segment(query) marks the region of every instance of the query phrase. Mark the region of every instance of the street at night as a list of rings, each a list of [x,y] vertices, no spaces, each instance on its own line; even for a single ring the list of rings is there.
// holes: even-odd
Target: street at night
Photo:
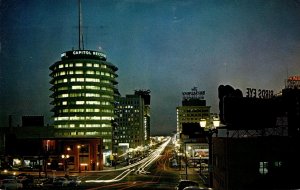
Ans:
[[[212,0],[43,0],[0,0],[0,189],[42,189],[46,190],[67,189],[90,190],[136,190],[140,189],[191,190],[282,190],[300,189],[299,173],[300,169],[300,53],[300,0]]]
[[[70,177],[76,176],[81,182],[81,184],[75,187],[61,187],[55,186],[51,183],[42,185],[44,186],[34,189],[85,189],[89,190],[104,189],[170,189],[174,190],[179,183],[180,179],[185,178],[184,169],[179,170],[178,166],[177,168],[170,167],[170,161],[174,156],[174,145],[171,143],[169,143],[170,137],[169,140],[155,150],[147,157],[137,162],[127,166],[110,167],[100,172],[93,172],[83,171],[79,173],[70,173]],[[200,180],[199,174],[195,172],[189,168],[189,175],[194,177],[196,180]],[[62,172],[56,172],[55,177],[58,178],[65,173]],[[37,173],[33,173],[31,174],[37,175]],[[197,182],[201,184],[201,180]],[[50,171],[50,177],[52,175]]]

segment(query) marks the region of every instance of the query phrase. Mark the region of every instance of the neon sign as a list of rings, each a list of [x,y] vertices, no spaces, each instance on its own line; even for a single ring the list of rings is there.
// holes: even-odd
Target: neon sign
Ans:
[[[286,88],[295,88],[299,89],[300,87],[300,76],[290,76],[287,80],[287,84]]]

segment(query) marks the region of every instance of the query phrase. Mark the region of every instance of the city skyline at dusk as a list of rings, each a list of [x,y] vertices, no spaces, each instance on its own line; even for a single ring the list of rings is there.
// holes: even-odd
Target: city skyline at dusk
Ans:
[[[182,1],[156,0],[151,1],[141,0],[107,1],[82,0],[84,45],[85,49],[103,51],[107,56],[107,61],[118,67],[118,88],[121,95],[132,94],[138,89],[151,89],[151,134],[169,133],[176,130],[176,106],[181,104],[182,92],[190,91],[194,87],[198,87],[198,91],[205,91],[205,98],[212,112],[218,113],[218,86],[227,84],[241,89],[245,96],[248,88],[271,90],[278,94],[284,87],[284,81],[288,76],[300,74],[300,10],[300,2],[296,0],[280,1],[198,1],[194,0]],[[39,1],[35,0],[27,2],[18,0],[12,1],[5,0],[0,2],[1,13],[0,18],[0,57],[1,61],[0,72],[0,92],[1,104],[0,127],[8,127],[8,115],[13,115],[14,124],[20,124],[21,115],[45,115],[45,124],[51,124],[50,74],[49,66],[60,59],[61,53],[78,48],[78,9],[77,1]]]

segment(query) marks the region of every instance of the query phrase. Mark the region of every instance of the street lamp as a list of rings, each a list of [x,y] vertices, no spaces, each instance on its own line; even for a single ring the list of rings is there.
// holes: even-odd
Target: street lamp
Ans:
[[[201,167],[202,163],[202,155],[201,154],[199,155],[200,161],[200,166],[199,171],[201,177],[202,175],[202,165]]]
[[[116,170],[117,164],[117,156],[118,154],[117,153],[113,153],[113,157],[114,161],[113,159],[115,168]]]
[[[209,187],[212,187],[213,185],[213,181],[212,164],[212,138],[213,134],[218,134],[218,132],[217,128],[219,127],[220,123],[219,119],[213,118],[213,122],[208,124],[208,126],[206,126],[206,120],[202,120],[198,123],[200,123],[200,127],[206,129],[207,133],[206,134],[208,139],[209,151],[209,161],[208,165],[209,173]]]
[[[68,171],[67,173],[68,167],[68,158],[70,157],[68,154],[64,155],[66,154],[62,154],[61,157],[63,159],[64,167],[65,176],[67,177],[68,175]]]
[[[206,128],[206,120],[202,119],[201,121],[200,119],[200,127],[202,128]]]
[[[81,145],[77,145],[78,153],[78,169],[79,173],[81,173],[81,169],[80,160],[80,153]]]

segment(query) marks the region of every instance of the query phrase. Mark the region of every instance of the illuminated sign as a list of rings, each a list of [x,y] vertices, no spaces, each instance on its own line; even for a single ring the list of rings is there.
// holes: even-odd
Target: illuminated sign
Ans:
[[[102,53],[102,52],[87,50],[76,50],[72,51],[68,51],[61,54],[61,58],[63,59],[74,58],[79,58],[77,57],[81,58],[81,57],[85,58],[89,57],[95,59],[106,60],[106,54]]]
[[[183,98],[184,99],[204,99],[205,91],[199,91],[198,92],[197,87],[195,87],[191,89],[191,92],[182,92]]]
[[[300,76],[291,76],[287,79],[289,80],[296,81],[300,81]]]
[[[285,87],[290,88],[295,88],[299,89],[300,87],[300,76],[290,76],[287,80],[287,86]]]
[[[273,90],[258,89],[252,88],[247,88],[246,95],[246,97],[251,98],[258,98],[267,99],[272,98],[274,93],[273,94]]]

